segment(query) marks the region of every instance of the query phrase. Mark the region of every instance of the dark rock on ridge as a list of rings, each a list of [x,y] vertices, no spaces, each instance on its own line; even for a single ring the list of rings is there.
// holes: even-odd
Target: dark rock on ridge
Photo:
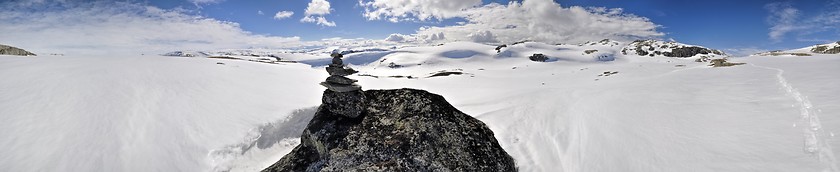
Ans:
[[[280,160],[263,171],[434,171],[517,171],[514,161],[499,145],[492,131],[482,122],[461,112],[451,105],[442,97],[422,90],[407,89],[397,90],[371,90],[358,92],[364,94],[366,101],[363,112],[358,118],[350,118],[334,114],[325,104],[320,107],[302,134],[301,144]],[[324,94],[330,94],[328,89]]]
[[[682,47],[678,48],[674,48],[671,52],[667,52],[661,53],[665,56],[670,57],[690,57],[694,56],[698,54],[708,54],[712,53],[712,50],[700,47]]]

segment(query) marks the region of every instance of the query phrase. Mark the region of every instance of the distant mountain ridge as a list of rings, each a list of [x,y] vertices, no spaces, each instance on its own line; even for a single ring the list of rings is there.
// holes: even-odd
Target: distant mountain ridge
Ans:
[[[30,52],[16,47],[0,44],[0,55],[7,55],[26,56],[38,56],[35,54]]]
[[[810,46],[802,48],[789,50],[778,50],[766,52],[757,53],[750,56],[811,56],[817,54],[840,54],[840,41],[832,43],[821,44]]]

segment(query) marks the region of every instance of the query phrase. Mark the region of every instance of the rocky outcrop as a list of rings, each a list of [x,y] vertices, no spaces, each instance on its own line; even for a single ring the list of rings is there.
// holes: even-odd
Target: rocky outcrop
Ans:
[[[670,51],[672,52],[665,52],[661,53],[665,56],[670,57],[690,57],[694,56],[698,54],[708,54],[712,53],[712,50],[706,48],[696,47],[682,47],[678,48],[675,48]]]
[[[723,56],[726,54],[721,51],[698,46],[693,46],[675,42],[665,42],[654,40],[638,40],[633,42],[627,46],[623,48],[621,52],[626,55],[631,54],[635,54],[639,56],[650,56],[652,57],[661,55],[667,57],[685,58],[689,57],[693,57],[697,55],[717,56]]]
[[[615,46],[620,45],[620,43],[616,41],[613,41],[609,39],[605,39],[595,42],[588,41],[584,43],[578,44],[578,46],[593,46],[597,45],[606,46]]]
[[[498,46],[494,49],[498,52],[496,53],[500,53],[502,48],[506,48],[508,46],[505,44]]]
[[[373,90],[363,91],[366,102],[363,107],[363,113],[355,119],[335,113],[324,105],[319,108],[301,136],[301,144],[280,160],[262,171],[274,172],[280,171],[438,171],[517,171],[514,161],[499,145],[492,131],[482,122],[456,109],[441,96],[421,90],[409,89],[397,90]]]
[[[229,53],[228,55],[224,55],[212,56],[208,53],[207,52],[195,51],[172,51],[174,52],[170,52],[163,54],[160,55],[164,56],[183,57],[209,57],[207,56],[219,58],[220,57],[228,57],[233,58],[229,56],[230,55],[233,53]]]
[[[529,56],[529,60],[539,62],[544,62],[550,59],[546,56],[542,54],[534,54],[531,56]]]
[[[724,58],[722,59],[714,59],[709,62],[712,63],[708,66],[717,67],[727,67],[741,65],[746,64],[744,63],[728,62],[728,60]]]
[[[815,53],[824,54],[840,54],[840,41],[838,41],[838,42],[830,44],[818,45],[811,49],[811,52]]]
[[[36,54],[30,52],[19,48],[0,44],[0,55],[6,55],[25,56],[36,56]]]

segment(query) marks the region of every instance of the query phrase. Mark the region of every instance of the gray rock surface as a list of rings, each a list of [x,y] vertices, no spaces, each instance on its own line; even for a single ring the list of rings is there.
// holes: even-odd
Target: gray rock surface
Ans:
[[[19,48],[0,44],[0,55],[7,55],[26,56],[36,56],[36,54],[30,52]]]
[[[456,109],[441,96],[421,90],[407,89],[397,90],[375,90],[352,92],[352,94],[363,94],[365,98],[360,116],[356,118],[350,118],[334,114],[334,108],[329,103],[347,101],[345,100],[326,100],[327,97],[344,97],[332,94],[351,94],[325,91],[325,104],[321,105],[302,134],[301,144],[280,160],[263,171],[390,171],[517,171],[514,160],[502,149],[491,130],[482,122]]]

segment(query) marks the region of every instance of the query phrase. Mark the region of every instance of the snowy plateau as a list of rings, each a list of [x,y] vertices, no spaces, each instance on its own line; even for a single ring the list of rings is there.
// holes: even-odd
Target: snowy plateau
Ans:
[[[500,47],[472,42],[453,42],[440,45],[343,48],[345,62],[361,72],[352,76],[365,90],[409,88],[422,89],[442,96],[460,110],[486,123],[502,146],[515,160],[519,171],[837,171],[840,142],[835,135],[840,133],[840,55],[811,53],[811,48],[763,53],[745,57],[733,57],[712,53],[684,57],[665,57],[675,48],[689,45],[658,42],[642,45],[605,40],[581,44],[551,44],[527,42]],[[308,51],[239,50],[160,52],[169,56],[145,54],[79,55],[0,56],[0,171],[258,171],[274,163],[299,144],[300,132],[321,102],[321,94],[325,88],[317,85],[328,76],[323,67],[329,63],[330,49]],[[726,67],[711,67],[706,59],[721,59],[746,64]],[[528,60],[534,54],[542,54],[549,59],[540,62]]]

